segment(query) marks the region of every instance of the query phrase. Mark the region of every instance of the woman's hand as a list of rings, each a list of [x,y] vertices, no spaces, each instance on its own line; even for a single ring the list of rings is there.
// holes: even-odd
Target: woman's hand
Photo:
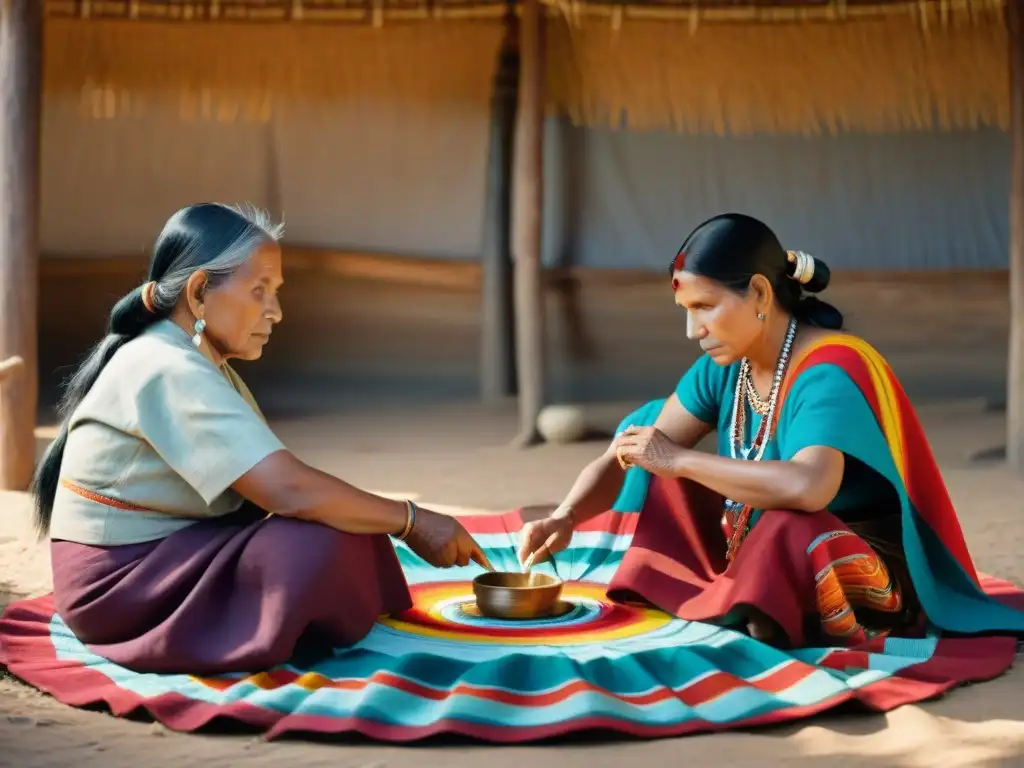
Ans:
[[[468,565],[471,560],[489,570],[493,570],[490,562],[477,543],[455,517],[440,514],[417,506],[415,522],[405,541],[416,554],[432,566],[443,568]]]
[[[518,554],[520,564],[524,564],[532,556],[536,560],[553,555],[567,547],[572,539],[574,524],[571,512],[557,510],[549,516],[525,525],[521,532],[521,541]]]
[[[675,477],[678,473],[679,460],[686,449],[679,446],[658,429],[654,427],[640,427],[630,426],[614,441],[614,452],[621,466],[626,469],[632,466],[638,466],[657,476],[664,477]]]

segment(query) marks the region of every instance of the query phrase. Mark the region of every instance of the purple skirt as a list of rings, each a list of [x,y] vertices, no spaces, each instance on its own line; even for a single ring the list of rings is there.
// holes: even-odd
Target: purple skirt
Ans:
[[[261,670],[287,661],[303,646],[348,646],[364,638],[380,616],[411,608],[410,594],[391,540],[385,535],[359,535],[343,533],[317,523],[279,517],[268,517],[247,504],[239,513],[190,526],[159,541],[103,548],[58,540],[51,542],[56,610],[75,636],[95,654],[138,672],[210,674]]]

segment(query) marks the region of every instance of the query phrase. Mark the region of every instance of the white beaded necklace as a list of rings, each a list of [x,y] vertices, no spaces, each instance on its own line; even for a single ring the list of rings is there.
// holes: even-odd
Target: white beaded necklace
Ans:
[[[771,437],[781,388],[789,363],[797,329],[797,322],[795,318],[791,318],[779,356],[768,401],[767,410],[755,435],[748,446],[744,441],[746,419],[745,402],[748,396],[747,387],[751,386],[750,364],[747,358],[742,359],[737,379],[731,416],[730,441],[730,458],[748,460],[761,461]],[[726,499],[726,508],[734,509],[743,506],[734,501]]]

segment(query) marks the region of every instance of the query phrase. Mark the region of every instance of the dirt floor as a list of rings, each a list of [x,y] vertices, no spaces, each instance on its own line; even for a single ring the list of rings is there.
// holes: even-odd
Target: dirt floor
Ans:
[[[342,740],[264,742],[250,733],[174,734],[157,725],[114,719],[105,714],[72,710],[9,679],[0,680],[0,765],[47,768],[69,765],[126,766],[142,760],[161,767],[197,763],[209,766],[281,764],[380,767],[413,763],[419,766],[517,766],[526,761],[595,768],[642,760],[653,765],[677,764],[682,759],[695,765],[816,765],[825,760],[835,765],[986,766],[1024,764],[1024,673],[1019,669],[986,685],[956,691],[941,700],[918,707],[905,707],[886,716],[842,714],[818,717],[801,725],[653,742],[580,740],[536,747],[494,748],[458,743],[401,748]],[[515,430],[512,409],[452,406],[394,412],[384,421],[366,414],[277,422],[279,433],[308,461],[371,489],[469,509],[501,509],[559,499],[582,464],[600,448],[596,443],[518,451],[500,445]],[[1024,583],[1024,532],[1018,520],[1024,480],[1012,478],[998,466],[971,461],[970,456],[997,446],[1001,438],[1002,414],[986,412],[978,402],[963,401],[924,406],[921,410],[965,526],[972,549],[984,570]],[[0,497],[0,602],[48,590],[49,565],[45,548],[33,543],[28,530],[28,506],[26,498],[10,493]],[[603,408],[605,422],[622,407]]]
[[[586,739],[530,747],[498,748],[451,742],[400,748],[346,740],[286,740],[267,744],[251,733],[175,734],[152,724],[66,708],[8,678],[0,678],[0,766],[128,766],[143,762],[156,766],[292,765],[373,768],[400,765],[508,768],[526,763],[595,768],[627,764],[745,766],[783,765],[960,766],[1024,765],[1024,674],[1019,667],[1003,678],[884,716],[843,713],[818,717],[798,725],[650,742]],[[416,313],[401,302],[408,294],[395,287],[332,309],[353,316],[371,304],[400,307],[391,326],[347,335],[330,353],[364,365],[365,379],[345,374],[318,380],[311,370],[289,380],[279,362],[297,353],[300,332],[274,340],[283,347],[255,372],[255,388],[284,441],[309,462],[369,489],[411,497],[455,511],[496,510],[559,500],[581,466],[601,448],[596,443],[514,450],[505,445],[516,432],[513,405],[486,407],[470,403],[476,337],[471,305],[445,296]],[[1019,515],[1024,479],[1010,476],[999,463],[1004,417],[998,406],[1005,382],[1006,290],[986,279],[913,285],[870,284],[835,292],[843,307],[857,306],[851,324],[887,354],[916,402],[962,518],[970,546],[982,570],[1024,584],[1024,532]],[[617,287],[588,291],[583,302],[593,346],[589,359],[572,361],[558,323],[552,331],[553,389],[556,399],[628,400],[591,410],[598,425],[609,426],[640,398],[660,396],[693,357],[679,341],[683,327],[659,287]],[[49,564],[46,549],[31,540],[26,497],[0,494],[0,603],[48,590]]]

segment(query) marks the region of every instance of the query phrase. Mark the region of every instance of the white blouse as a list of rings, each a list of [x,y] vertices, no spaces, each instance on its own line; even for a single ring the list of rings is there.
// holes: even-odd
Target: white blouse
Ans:
[[[285,448],[267,424],[247,387],[227,364],[219,369],[191,344],[188,334],[170,320],[161,320],[117,351],[71,418],[51,524],[50,538],[92,545],[121,545],[157,540],[198,521],[236,511],[244,500],[229,487],[268,455]]]

